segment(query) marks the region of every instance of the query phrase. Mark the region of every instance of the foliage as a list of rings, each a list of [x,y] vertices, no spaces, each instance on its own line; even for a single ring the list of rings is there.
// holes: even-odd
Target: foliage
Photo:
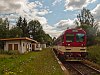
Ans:
[[[29,37],[41,43],[46,43],[49,45],[52,43],[52,38],[48,34],[46,34],[43,29],[42,26],[38,20],[31,20],[31,21],[29,21],[29,23],[27,23],[26,19],[24,18],[23,20],[20,16],[17,23],[17,26],[19,28],[19,31],[21,29],[23,31],[21,32],[22,33],[20,37]],[[20,32],[20,31],[19,32]]]
[[[56,41],[56,37],[53,37],[53,46],[54,44],[55,39]]]
[[[23,32],[22,31],[19,27],[14,27],[10,29],[9,32],[9,37],[13,38],[16,37],[22,37]]]
[[[18,20],[16,26],[17,24],[17,26],[22,32],[21,38],[22,37],[29,37],[28,33],[29,34],[28,28],[27,21],[24,17],[24,19],[22,19],[21,15]]]
[[[94,40],[95,40],[98,29],[98,23],[94,23],[94,18],[91,13],[90,10],[89,10],[85,8],[83,8],[83,11],[82,9],[81,14],[77,15],[77,17],[80,23],[80,27],[78,23],[77,21],[76,23],[78,26],[75,28],[81,28],[85,30],[87,34],[87,45],[91,45],[94,44]]]
[[[8,18],[6,18],[3,23],[3,24],[5,27],[5,28],[9,30],[9,23]]]
[[[46,43],[48,46],[52,45],[53,41],[49,34],[45,34],[45,35],[44,39]]]
[[[97,32],[97,37],[100,37],[100,31]]]
[[[18,19],[17,23],[15,24],[17,25],[9,29],[9,23],[7,18],[4,20],[3,21],[1,17],[0,22],[0,38],[8,38],[23,37],[27,37],[32,38],[37,41],[41,43],[47,43],[49,45],[53,44],[52,43],[52,38],[48,35],[50,34],[46,34],[43,29],[42,26],[38,20],[33,20],[29,21],[29,23],[26,22],[28,21],[24,18],[22,18],[21,15]],[[3,42],[0,42],[0,45],[3,49]]]
[[[22,28],[22,17],[20,16],[16,25],[20,28]]]
[[[10,50],[8,51],[0,50],[0,54],[4,54],[13,55],[19,54],[18,50]]]
[[[99,55],[100,51],[100,46],[99,45],[96,45],[88,47],[88,59],[94,62],[99,64],[100,66],[100,53]]]
[[[8,28],[9,24],[8,19],[2,20],[2,17],[0,20],[0,38],[4,38],[9,37],[9,26]]]
[[[29,30],[31,37],[32,35],[32,38],[38,41],[40,41],[41,37],[40,39],[37,39],[41,36],[43,35],[41,34],[45,34],[44,33],[43,29],[39,21],[37,20],[32,21],[34,20],[30,21],[28,24],[29,26]]]
[[[85,8],[84,7],[81,11],[81,14],[77,15],[77,17],[81,24],[82,25],[86,24],[92,26],[93,28],[94,23],[94,19],[92,14],[91,14],[90,10],[89,10]]]
[[[9,23],[7,17],[4,21],[1,17],[0,19],[0,38],[8,38],[9,36]],[[0,49],[3,48],[3,42],[0,41]]]
[[[34,20],[33,22],[33,20],[29,22],[28,25],[28,29],[31,36],[34,40],[36,40],[41,43],[47,43],[49,46],[51,42],[52,44],[52,39],[49,35],[44,32],[42,27],[39,21],[38,20]]]
[[[8,54],[6,58],[6,56],[1,58],[0,56],[0,75],[10,74],[21,75],[41,75],[39,74],[46,75],[63,75],[63,71],[61,69],[54,56],[51,49],[45,49],[40,52],[31,52],[27,54],[23,55],[25,54],[21,55],[10,55],[8,58]]]

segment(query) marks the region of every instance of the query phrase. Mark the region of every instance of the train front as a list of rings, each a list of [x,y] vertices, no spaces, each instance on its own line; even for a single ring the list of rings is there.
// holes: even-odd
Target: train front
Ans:
[[[86,57],[87,53],[86,46],[86,32],[84,30],[80,29],[70,29],[66,31],[64,35],[64,39],[63,46],[65,46],[65,49],[64,56],[67,60],[68,62],[68,60],[71,61],[72,59],[72,61],[76,60],[74,61],[81,60]]]

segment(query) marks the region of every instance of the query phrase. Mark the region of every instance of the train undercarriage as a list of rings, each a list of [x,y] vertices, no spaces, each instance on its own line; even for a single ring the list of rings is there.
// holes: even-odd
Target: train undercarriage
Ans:
[[[70,61],[80,61],[84,59],[86,59],[87,55],[87,52],[63,52],[59,50],[55,49],[53,49],[56,54],[58,57],[59,58],[61,59],[59,60]]]

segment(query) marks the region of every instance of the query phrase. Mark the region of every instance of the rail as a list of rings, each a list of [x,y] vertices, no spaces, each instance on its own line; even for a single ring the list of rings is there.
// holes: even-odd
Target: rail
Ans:
[[[94,68],[93,67],[86,64],[82,63],[79,61],[75,62],[67,62],[64,64],[70,65],[69,69],[71,67],[76,71],[78,72],[78,75],[89,75],[100,74],[100,70],[98,70]],[[68,66],[67,67],[68,69]],[[77,75],[77,74],[76,73],[76,75]]]

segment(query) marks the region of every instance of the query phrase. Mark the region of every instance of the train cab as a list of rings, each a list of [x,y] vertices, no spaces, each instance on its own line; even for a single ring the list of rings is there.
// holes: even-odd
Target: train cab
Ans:
[[[55,49],[58,55],[62,56],[65,60],[81,60],[81,59],[86,57],[87,53],[86,46],[86,32],[84,30],[80,29],[69,29],[67,30],[59,37],[55,40]]]

